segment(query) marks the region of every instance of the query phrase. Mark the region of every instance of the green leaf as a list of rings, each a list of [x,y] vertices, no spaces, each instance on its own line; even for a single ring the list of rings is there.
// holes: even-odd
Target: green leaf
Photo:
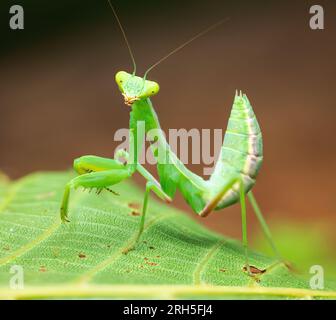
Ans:
[[[139,213],[144,192],[130,183],[122,183],[112,189],[121,195],[116,196],[106,191],[99,195],[78,189],[72,192],[69,217],[71,222],[67,224],[60,223],[59,208],[65,183],[73,176],[69,173],[38,173],[9,184],[5,179],[0,179],[0,298],[100,297],[113,298],[312,298],[336,298],[336,292],[330,290],[310,290],[308,280],[288,270],[283,264],[255,252],[250,252],[250,263],[257,268],[266,271],[254,278],[249,277],[243,270],[245,261],[243,248],[239,242],[222,236],[208,230],[188,217],[185,213],[153,199],[151,200],[144,233],[136,249],[123,255],[123,249],[134,243],[140,217]],[[24,290],[12,290],[9,284],[14,274],[10,272],[13,265],[22,266],[24,273]]]

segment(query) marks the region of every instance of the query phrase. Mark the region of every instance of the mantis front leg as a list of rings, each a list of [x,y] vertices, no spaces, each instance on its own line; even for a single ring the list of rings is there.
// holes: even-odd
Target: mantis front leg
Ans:
[[[83,157],[76,159],[74,163],[74,168],[80,175],[74,178],[66,185],[60,211],[62,221],[70,221],[67,219],[68,213],[68,209],[71,189],[81,187],[88,188],[107,189],[111,186],[116,184],[132,176],[134,166],[124,165],[117,160],[92,156],[83,156]],[[134,170],[138,171],[147,181],[142,212],[139,228],[134,245],[126,249],[127,252],[133,249],[141,236],[144,228],[146,212],[147,212],[150,191],[153,191],[158,197],[167,202],[171,202],[172,200],[161,188],[160,184],[144,167],[137,163]],[[126,152],[118,154],[128,156]]]
[[[93,172],[81,175],[73,179],[66,185],[62,202],[61,210],[61,217],[62,221],[70,221],[67,219],[68,213],[68,206],[70,195],[71,188],[75,189],[79,187],[90,188],[95,188],[100,189],[107,188],[124,180],[130,176],[129,170],[124,169],[113,169],[109,170],[96,172]]]
[[[71,189],[81,187],[88,188],[107,189],[112,185],[114,185],[131,176],[134,173],[126,166],[118,160],[99,157],[89,155],[91,156],[84,156],[79,158],[74,161],[74,169],[79,175],[66,184],[60,212],[62,221],[68,221],[67,217],[68,213],[68,207]]]

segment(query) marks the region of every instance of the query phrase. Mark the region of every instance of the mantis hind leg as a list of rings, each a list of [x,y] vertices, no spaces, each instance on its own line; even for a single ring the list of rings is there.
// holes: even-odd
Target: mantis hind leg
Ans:
[[[258,204],[251,190],[247,195],[255,214],[262,228],[263,232],[269,243],[277,259],[283,261],[283,259],[277,248],[275,244],[269,228],[265,220]]]
[[[221,200],[232,188],[235,183],[239,182],[239,198],[241,206],[242,230],[242,240],[244,249],[245,259],[245,267],[249,275],[252,275],[249,263],[248,252],[247,228],[247,220],[246,209],[245,194],[244,185],[243,181],[239,178],[235,177],[229,183],[225,185],[215,197],[210,201],[208,203],[204,208],[199,214],[200,216],[204,217],[208,215],[218,204]]]
[[[247,222],[246,205],[245,198],[244,185],[241,181],[240,186],[240,191],[239,189],[240,198],[241,210],[242,228],[242,240],[244,249],[245,259],[245,263],[246,263],[245,267],[249,275],[252,275],[249,262],[248,252],[248,248],[247,229]]]
[[[247,193],[247,195],[249,200],[265,235],[272,249],[276,256],[279,261],[270,267],[275,266],[282,262],[288,267],[290,267],[289,263],[284,261],[276,247],[274,242],[269,228],[264,218],[255,198],[254,197],[252,191]],[[246,207],[245,198],[245,194],[244,190],[243,183],[241,183],[240,188],[240,201],[241,205],[242,225],[243,244],[245,252],[246,266],[246,270],[251,277],[255,275],[251,272],[251,268],[249,264],[248,251],[247,228]]]

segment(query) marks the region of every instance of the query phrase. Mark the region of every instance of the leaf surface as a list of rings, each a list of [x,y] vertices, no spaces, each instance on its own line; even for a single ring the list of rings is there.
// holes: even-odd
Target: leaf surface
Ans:
[[[325,291],[310,290],[308,281],[287,269],[283,264],[255,252],[250,251],[250,264],[260,270],[267,270],[253,278],[249,277],[243,270],[245,263],[244,252],[240,242],[222,236],[208,230],[179,210],[155,200],[151,199],[144,232],[141,240],[134,250],[124,255],[123,250],[135,242],[144,192],[130,183],[122,183],[112,188],[121,195],[116,196],[107,191],[97,195],[93,192],[78,190],[72,192],[69,217],[71,222],[66,224],[61,223],[59,216],[59,208],[65,183],[70,180],[73,174],[66,173],[35,173],[12,183],[0,178],[0,298],[79,297],[134,298],[295,298],[317,297],[336,298],[336,293],[329,288]],[[10,283],[13,274],[10,269],[15,265],[22,266],[24,273],[24,290],[11,290]]]

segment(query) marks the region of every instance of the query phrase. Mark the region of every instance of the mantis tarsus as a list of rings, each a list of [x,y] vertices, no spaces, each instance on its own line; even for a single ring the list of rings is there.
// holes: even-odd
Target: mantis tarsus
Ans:
[[[272,240],[270,232],[254,197],[251,190],[255,183],[257,175],[263,160],[262,137],[259,125],[247,96],[236,92],[222,148],[214,171],[209,180],[205,180],[188,170],[171,149],[161,131],[157,130],[156,140],[152,145],[152,150],[157,160],[158,182],[138,161],[141,146],[137,146],[138,136],[137,123],[142,120],[145,124],[145,134],[154,129],[160,129],[159,121],[149,98],[159,92],[159,85],[153,81],[146,80],[147,73],[159,63],[191,41],[218,25],[214,25],[182,45],[148,69],[143,78],[135,75],[136,67],[134,58],[124,31],[114,9],[111,5],[131,55],[134,66],[133,74],[122,71],[117,72],[115,80],[124,98],[125,104],[131,107],[130,118],[130,131],[132,135],[130,139],[130,149],[134,155],[131,162],[126,151],[118,152],[117,157],[126,157],[126,165],[117,159],[102,158],[95,156],[84,156],[74,160],[74,169],[80,175],[73,179],[66,185],[61,208],[61,217],[63,221],[67,221],[69,197],[71,188],[83,187],[87,188],[108,189],[112,186],[132,176],[137,170],[147,181],[137,240],[141,237],[143,231],[150,191],[152,191],[163,200],[171,202],[177,189],[181,192],[184,198],[194,211],[201,216],[204,217],[214,210],[219,210],[240,201],[241,207],[243,244],[245,249],[247,271],[251,274],[247,251],[248,246],[245,195],[250,201],[264,232],[276,255],[281,258]]]

